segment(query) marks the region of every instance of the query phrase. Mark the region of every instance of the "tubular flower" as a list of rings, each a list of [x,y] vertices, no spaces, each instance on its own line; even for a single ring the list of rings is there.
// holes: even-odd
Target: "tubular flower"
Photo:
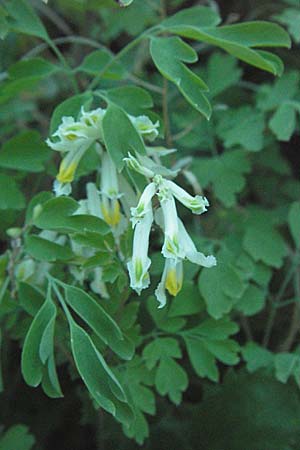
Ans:
[[[103,215],[101,209],[101,205],[100,194],[95,184],[93,183],[88,183],[86,187],[87,195],[87,206],[90,213],[90,214],[98,217],[103,220]]]
[[[173,258],[176,260],[184,257],[180,244],[179,239],[178,219],[176,207],[174,197],[168,194],[168,198],[164,193],[164,198],[160,198],[160,202],[163,214],[164,222],[164,242],[162,250],[162,253],[165,258]],[[159,195],[161,196],[161,192]]]
[[[183,261],[187,259],[195,264],[209,268],[217,264],[213,255],[206,256],[197,250],[195,245],[178,216],[176,207],[175,198],[195,214],[201,214],[206,211],[209,204],[206,198],[199,195],[192,196],[174,182],[166,179],[160,174],[155,175],[148,165],[142,166],[142,158],[136,158],[129,154],[126,160],[129,167],[153,180],[145,188],[136,207],[131,207],[131,218],[132,224],[135,229],[133,257],[128,266],[132,287],[139,293],[149,285],[148,269],[150,265],[150,261],[147,255],[149,243],[149,231],[152,223],[147,222],[148,234],[144,231],[143,227],[147,220],[152,221],[152,199],[156,193],[159,200],[161,208],[157,211],[156,220],[164,232],[164,241],[162,249],[162,254],[166,259],[162,278],[155,292],[161,308],[166,304],[166,291],[171,295],[176,296],[181,289],[183,281]],[[142,252],[143,258],[137,257],[138,251]],[[137,279],[146,281],[137,283]],[[147,235],[147,242],[144,241]]]
[[[163,270],[162,278],[159,284],[156,289],[155,293],[156,297],[160,304],[159,309],[166,305],[166,289],[170,295],[175,296],[179,293],[182,287],[183,281],[183,264],[181,259],[177,261],[171,258],[167,258],[165,261],[164,272]]]
[[[145,166],[141,164],[137,158],[133,156],[129,151],[128,153],[128,157],[124,158],[124,160],[129,168],[143,175],[147,178],[152,178],[156,175],[155,174],[150,168]]]
[[[133,250],[132,259],[127,263],[130,279],[130,286],[140,295],[141,291],[149,286],[150,282],[150,279],[148,271],[151,264],[151,260],[148,256],[149,239],[153,218],[152,207],[145,214],[144,216],[135,226],[133,242]]]
[[[209,202],[206,198],[199,195],[193,196],[188,193],[182,188],[172,181],[168,180],[164,180],[165,187],[169,189],[174,197],[185,206],[191,210],[195,214],[201,214],[207,211],[207,207],[209,206]]]
[[[139,221],[143,219],[146,213],[152,208],[151,203],[152,199],[155,194],[157,189],[156,184],[153,182],[148,185],[147,185],[142,194],[140,198],[137,206],[131,208],[131,219],[133,229],[134,227]]]
[[[119,193],[119,188],[116,168],[113,162],[107,152],[103,152],[102,156],[101,183],[101,211],[104,219],[110,226],[115,227],[120,223],[121,217],[120,204],[118,199],[121,195]]]

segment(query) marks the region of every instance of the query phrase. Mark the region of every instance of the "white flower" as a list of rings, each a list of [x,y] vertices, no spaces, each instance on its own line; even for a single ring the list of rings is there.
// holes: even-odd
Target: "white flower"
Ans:
[[[101,193],[106,195],[109,199],[120,198],[117,171],[116,167],[111,158],[107,152],[103,152],[101,159]]]
[[[78,146],[74,146],[74,148],[68,152],[64,159],[62,160],[60,165],[58,175],[57,173],[56,179],[61,183],[70,183],[73,181],[77,167],[82,157],[91,144],[91,140],[89,139],[85,141],[85,142]]]
[[[131,211],[131,220],[133,228],[139,221],[143,219],[146,213],[152,208],[151,203],[152,199],[156,192],[157,188],[155,183],[151,181],[151,183],[147,185],[142,194],[140,198],[137,206],[130,209]]]
[[[103,271],[102,267],[98,267],[93,270],[94,274],[94,279],[90,284],[92,291],[98,294],[102,297],[108,300],[109,296],[105,283],[103,281],[102,277],[103,275]]]
[[[107,152],[103,152],[101,160],[102,160],[101,177],[101,211],[104,219],[110,226],[115,227],[118,225],[121,219],[121,215],[119,199],[121,195],[119,192],[118,180],[116,167]]]
[[[209,202],[206,198],[199,195],[193,196],[188,193],[174,182],[169,180],[164,180],[165,187],[169,189],[174,197],[195,214],[201,214],[207,211],[207,207],[209,206]]]
[[[176,296],[182,288],[183,278],[183,265],[182,260],[177,260],[170,258],[166,258],[164,269],[161,280],[155,292],[156,297],[160,304],[159,308],[165,307],[166,301],[166,294],[165,290],[167,290],[172,296]]]
[[[179,237],[180,247],[185,258],[195,264],[205,267],[209,268],[215,266],[217,263],[215,257],[211,255],[207,256],[197,250],[195,245],[185,228],[183,224],[180,219],[178,219]]]
[[[100,194],[95,184],[90,182],[91,183],[87,183],[86,187],[87,195],[87,199],[86,203],[88,211],[90,214],[98,217],[103,220],[103,215],[101,209],[101,205]]]
[[[162,193],[162,191],[160,188],[159,194],[161,207],[162,209],[164,221],[164,232],[165,236],[162,251],[163,256],[166,258],[172,258],[176,260],[184,257],[180,244],[179,240],[178,217],[174,197],[167,192]]]
[[[98,139],[102,140],[102,120],[105,114],[106,110],[101,108],[98,108],[94,110],[87,112],[85,111],[83,107],[81,109],[81,114],[80,123],[84,124],[86,127],[86,136],[94,139]]]
[[[153,178],[155,175],[155,173],[149,168],[144,165],[141,164],[136,157],[134,157],[129,151],[128,153],[128,157],[127,157],[123,159],[126,163],[129,168],[143,175],[148,178]]]
[[[157,128],[159,128],[159,120],[155,123],[152,122],[149,118],[149,117],[144,115],[136,117],[129,115],[128,116],[129,118],[132,123],[141,136],[149,140],[149,141],[153,141],[158,135],[159,134]]]
[[[149,240],[150,233],[153,220],[153,216],[152,209],[149,209],[141,220],[136,224],[134,233],[133,244],[133,252],[131,261],[127,263],[130,279],[130,285],[139,295],[142,290],[148,287],[150,283],[150,279],[148,271],[151,264],[151,261],[148,256]]]
[[[55,133],[53,133],[52,137],[57,139],[53,142],[49,139],[46,140],[46,144],[54,150],[62,152],[69,152],[75,147],[81,146],[82,143],[88,139],[88,126],[81,122],[76,122],[73,117],[63,117],[62,122],[59,126]]]
[[[72,192],[72,188],[71,183],[61,183],[57,180],[55,180],[53,184],[53,190],[55,194],[56,197],[63,196],[63,195],[68,196]]]

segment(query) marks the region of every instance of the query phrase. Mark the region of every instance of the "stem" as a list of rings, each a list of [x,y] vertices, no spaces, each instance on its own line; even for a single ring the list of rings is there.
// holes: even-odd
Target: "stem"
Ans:
[[[263,346],[266,347],[268,346],[272,331],[276,316],[278,307],[277,309],[274,305],[278,304],[284,293],[290,281],[293,276],[298,264],[298,259],[299,257],[298,250],[295,254],[291,264],[291,266],[288,272],[287,273],[285,278],[272,305],[272,309],[269,316],[266,327],[265,334],[263,340]]]
[[[240,318],[241,324],[246,337],[248,341],[253,341],[253,336],[249,323],[248,319],[242,314],[241,313]]]
[[[159,29],[158,25],[150,28],[144,32],[139,36],[130,42],[118,53],[105,65],[99,73],[90,84],[88,87],[88,90],[91,90],[95,88],[101,79],[103,75],[107,70],[109,68],[117,61],[119,60],[144,39],[148,37],[153,31]]]
[[[297,300],[294,306],[291,323],[287,336],[280,348],[280,351],[285,352],[289,351],[291,348],[298,333],[300,329],[300,279],[299,270],[297,270],[294,277],[294,284],[296,296]]]
[[[168,81],[165,77],[163,80],[163,89],[162,100],[163,118],[165,126],[165,130],[167,146],[172,148],[172,143],[173,141],[170,127],[170,123],[168,105]]]
[[[71,43],[72,44],[79,44],[88,46],[93,47],[99,49],[106,48],[105,46],[92,39],[84,37],[76,36],[77,35],[72,35],[70,36],[57,38],[52,40],[53,43],[58,45]],[[49,41],[44,43],[41,43],[41,44],[32,49],[23,56],[22,59],[25,59],[37,55],[45,50],[50,47]]]
[[[75,93],[78,94],[79,90],[75,75],[72,69],[65,58],[62,53],[59,49],[54,42],[50,39],[46,41],[49,46],[53,51],[64,68],[68,75],[72,84]]]

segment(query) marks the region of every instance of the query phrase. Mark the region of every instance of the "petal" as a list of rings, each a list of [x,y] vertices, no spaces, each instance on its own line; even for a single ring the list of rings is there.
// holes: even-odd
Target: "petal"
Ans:
[[[126,163],[129,168],[143,175],[148,178],[153,178],[155,174],[154,173],[150,168],[148,168],[140,163],[137,158],[133,156],[129,151],[128,153],[128,157],[122,159],[126,162]]]
[[[147,185],[142,194],[140,198],[137,206],[130,209],[132,218],[131,219],[133,228],[142,218],[143,218],[148,210],[152,208],[151,202],[153,197],[155,194],[157,189],[155,183],[151,182],[151,183]]]
[[[204,197],[197,195],[194,197],[192,196],[174,182],[169,180],[165,180],[165,183],[177,200],[181,202],[185,206],[191,210],[195,214],[200,214],[204,213],[209,205],[208,200]]]

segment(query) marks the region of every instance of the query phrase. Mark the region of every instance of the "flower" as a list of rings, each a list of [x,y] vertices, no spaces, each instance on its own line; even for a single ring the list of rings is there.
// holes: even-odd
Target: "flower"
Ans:
[[[156,175],[155,174],[150,168],[145,166],[141,164],[137,158],[133,156],[129,151],[128,153],[128,157],[122,159],[126,162],[126,163],[129,168],[144,176],[148,178],[152,178]]]
[[[82,143],[88,139],[87,129],[87,125],[81,122],[75,121],[73,117],[66,117],[66,116],[62,118],[62,122],[59,126],[55,133],[52,134],[52,138],[55,138],[54,141],[47,139],[46,142],[51,149],[61,152],[68,152],[76,147],[80,146]]]
[[[164,221],[164,242],[162,250],[162,253],[165,258],[173,258],[177,260],[184,257],[180,244],[179,239],[178,218],[175,201],[173,196],[169,192],[162,194],[160,190],[159,194],[161,207],[162,209]]]
[[[148,256],[149,240],[153,217],[152,208],[149,208],[142,219],[136,223],[135,228],[133,242],[133,250],[132,259],[127,263],[130,279],[130,286],[140,295],[141,291],[149,286],[150,282],[150,279],[148,271],[151,264],[151,260]]]
[[[201,214],[207,211],[207,207],[209,206],[209,202],[206,198],[199,195],[193,196],[188,193],[182,188],[172,181],[168,180],[164,180],[165,188],[169,189],[174,197],[195,214]]]
[[[136,129],[142,137],[148,139],[146,140],[153,141],[157,137],[159,133],[157,129],[158,127],[159,129],[159,121],[158,121],[154,123],[150,120],[148,116],[143,115],[135,117],[131,115],[127,115],[132,123]]]
[[[80,123],[84,124],[87,128],[86,129],[86,136],[97,140],[98,139],[102,141],[103,139],[101,126],[102,128],[102,120],[105,114],[106,110],[101,108],[98,108],[94,110],[87,112],[85,111],[83,107],[81,109],[81,114]]]
[[[157,188],[155,183],[151,181],[151,183],[147,185],[142,194],[140,198],[137,206],[130,209],[131,213],[131,220],[133,228],[139,221],[143,219],[146,213],[152,208],[151,203],[152,199],[156,192]]]
[[[101,159],[102,160],[101,177],[101,209],[104,220],[112,227],[116,227],[119,223],[121,219],[121,215],[119,199],[121,195],[119,192],[118,180],[116,167],[112,160],[107,152],[103,152]]]
[[[166,305],[166,294],[165,290],[167,290],[171,296],[175,296],[179,293],[182,287],[183,281],[183,265],[182,260],[177,260],[170,258],[166,258],[165,263],[164,269],[161,280],[155,291],[156,297],[160,304],[159,309]]]

